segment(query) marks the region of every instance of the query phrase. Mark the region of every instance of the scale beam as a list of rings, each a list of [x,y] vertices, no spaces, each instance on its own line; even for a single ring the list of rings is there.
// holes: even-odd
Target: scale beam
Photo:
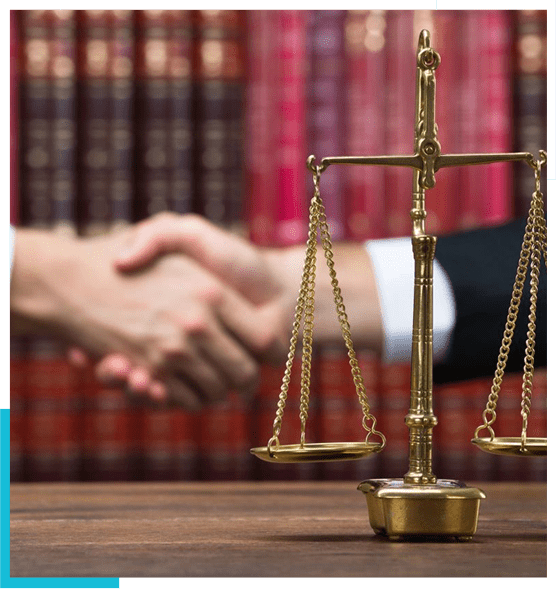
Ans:
[[[442,168],[472,165],[480,165],[501,162],[524,161],[532,165],[534,161],[534,155],[528,152],[518,152],[514,153],[442,154],[432,157],[433,167],[435,172]],[[319,166],[322,172],[332,165],[371,165],[401,167],[409,167],[421,171],[425,170],[425,161],[419,153],[414,155],[382,156],[333,156],[323,158]],[[315,156],[311,156],[311,162],[307,165],[312,166]]]

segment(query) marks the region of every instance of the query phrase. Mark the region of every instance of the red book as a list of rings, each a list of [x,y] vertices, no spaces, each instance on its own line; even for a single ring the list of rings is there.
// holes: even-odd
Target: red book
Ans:
[[[460,34],[461,19],[457,11],[434,11],[433,46],[441,54],[441,63],[435,73],[436,79],[436,120],[439,130],[439,140],[443,154],[456,153],[459,149],[458,142],[460,118],[459,105],[459,95],[461,91],[461,55],[463,39]],[[425,225],[427,232],[433,235],[439,235],[451,232],[457,228],[459,203],[459,168],[446,168],[438,171],[434,188],[426,192],[426,207],[427,215]]]
[[[523,373],[510,373],[504,375],[496,411],[497,417],[493,427],[498,437],[521,437],[522,427],[523,422],[521,414],[522,384]],[[510,456],[497,456],[497,480],[523,480],[524,476],[524,465],[520,457]]]
[[[242,138],[240,133],[242,113],[244,64],[242,37],[244,22],[241,11],[206,11],[195,11],[194,91],[195,95],[195,174],[197,210],[211,221],[229,227],[241,225],[242,218],[241,193],[241,160],[240,155]]]
[[[347,115],[347,153],[354,155],[379,155],[384,153],[386,138],[386,99],[384,91],[376,91],[380,88],[384,89],[386,82],[386,55],[385,50],[387,21],[386,12],[378,10],[366,11],[349,11],[345,23],[346,63],[348,79],[346,85]],[[346,213],[347,237],[352,240],[361,241],[372,238],[378,238],[386,236],[385,217],[385,168],[378,166],[349,166],[345,172],[347,180]]]
[[[192,43],[192,11],[170,11],[148,10],[135,12],[135,20],[137,41],[135,54],[136,84],[136,153],[138,157],[139,168],[135,179],[138,192],[137,213],[140,217],[149,216],[163,210],[172,210],[179,213],[190,213],[192,204],[192,130],[191,107]],[[135,409],[140,419],[139,442],[142,477],[148,480],[173,480],[181,478],[193,479],[197,476],[196,435],[197,417],[177,407],[147,403]]]
[[[24,476],[24,460],[23,431],[26,366],[25,340],[13,337],[10,340],[10,481],[16,482],[22,481]],[[21,15],[20,11],[12,11],[10,13],[10,221],[11,225],[17,225],[19,221],[19,167],[20,163],[19,154],[19,90],[20,42],[19,19]]]
[[[22,70],[20,80],[20,123],[20,175],[21,179],[20,196],[20,223],[42,228],[50,227],[51,222],[51,158],[52,100],[51,96],[50,65],[51,36],[49,11],[21,11]]]
[[[192,125],[193,11],[173,10],[138,11],[138,31],[137,68],[141,85],[137,103],[139,110],[137,120],[141,121],[138,140],[144,185],[140,193],[140,214],[148,216],[162,210],[171,210],[178,213],[187,213],[192,211],[193,171],[192,151],[193,131]],[[170,407],[153,407],[149,405],[143,409],[142,450],[143,476],[148,479],[162,479],[193,478],[198,475],[197,454],[195,446],[198,417],[180,408]]]
[[[194,156],[196,195],[196,209],[209,220],[237,232],[243,232],[243,141],[242,130],[245,69],[244,41],[245,35],[245,19],[242,11],[224,10],[207,10],[194,12],[194,74],[195,151]],[[199,426],[197,439],[200,465],[200,476],[204,479],[238,479],[246,477],[249,463],[248,445],[247,403],[239,393],[231,390],[221,403],[206,407],[197,416]]]
[[[386,60],[386,130],[385,153],[389,155],[410,154],[414,152],[414,107],[415,51],[413,29],[413,11],[392,11],[387,13]],[[388,236],[398,236],[409,235],[411,231],[411,220],[409,214],[411,206],[412,180],[413,170],[390,166],[386,170],[386,209],[388,217]]]
[[[479,66],[482,74],[480,90],[481,100],[480,120],[481,130],[480,140],[482,151],[494,153],[502,153],[512,151],[512,129],[511,106],[512,89],[511,68],[511,30],[510,11],[485,11],[483,26],[480,30],[481,48]],[[486,166],[485,182],[480,193],[480,220],[483,225],[499,224],[509,220],[513,212],[512,204],[513,196],[510,181],[511,168],[509,163],[497,163]]]
[[[251,414],[251,418],[253,435],[251,443],[252,447],[264,447],[273,435],[273,423],[276,416],[276,412],[284,371],[284,367],[267,364],[262,364],[260,371],[260,384],[256,393]],[[276,470],[271,467],[280,465],[267,464],[252,456],[252,467],[257,479],[266,479],[272,476],[276,477]],[[288,430],[289,419],[284,425],[279,437],[281,444],[296,443],[295,434],[290,438]],[[289,416],[292,412],[291,408],[295,400],[288,389],[288,398],[286,402],[286,408]]]
[[[253,446],[264,447],[273,435],[273,425],[276,413],[285,367],[264,365],[261,372],[261,384],[255,398],[256,404],[255,419],[252,425],[256,431]],[[299,417],[300,403],[301,355],[297,354],[294,360],[288,394],[283,416],[279,440],[281,445],[300,444],[300,421]],[[311,480],[315,478],[317,471],[317,465],[313,463],[281,464],[267,463],[256,458],[255,478],[265,480]],[[306,429],[306,442],[317,442],[318,430],[318,410],[317,399],[314,392],[318,386],[313,379],[311,389],[309,413]]]
[[[25,338],[11,337],[10,342],[10,482],[20,482],[25,480],[25,433],[24,429],[26,416],[26,410],[25,401],[27,393],[28,357]]]
[[[73,207],[75,202],[74,150],[75,138],[75,75],[72,58],[75,47],[75,20],[73,11],[20,11],[23,48],[21,90],[21,179],[21,211],[23,224],[35,228],[50,228],[70,234],[75,233],[75,220]],[[74,385],[75,373],[65,360],[64,351],[58,343],[45,338],[35,338],[30,341],[25,369],[26,397],[23,423],[27,476],[28,480],[76,480],[79,472],[77,413]]]
[[[547,12],[542,10],[521,10],[513,12],[514,18],[514,49],[513,58],[514,68],[513,72],[514,92],[514,151],[524,151],[536,154],[547,145]],[[529,210],[533,186],[531,169],[526,165],[516,165],[515,170],[515,202],[516,214],[525,216]],[[541,191],[546,194],[545,176],[541,183]]]
[[[466,405],[472,407],[472,420],[469,425],[469,429],[470,435],[469,440],[473,439],[476,428],[483,424],[482,414],[486,407],[492,384],[492,379],[483,378],[479,378],[459,383],[458,387],[466,401]],[[497,470],[498,458],[496,455],[484,452],[470,443],[470,479],[480,481],[497,480]],[[478,433],[480,437],[489,437],[488,430],[482,430]]]
[[[224,401],[204,409],[199,417],[199,427],[198,431],[199,441],[200,476],[202,480],[243,480],[248,478],[250,468],[249,451],[250,447],[248,433],[249,429],[248,416],[244,399],[237,393],[230,393]]]
[[[367,434],[361,423],[364,415],[353,380],[349,358],[345,346],[324,348],[319,354],[319,439],[324,442],[364,442]],[[378,410],[379,361],[375,354],[369,350],[357,350],[357,357],[371,412],[377,418],[376,429],[380,432],[382,425]],[[378,460],[374,456],[368,460],[322,463],[320,476],[326,480],[367,478],[378,473]],[[372,437],[371,442],[379,441],[379,437]]]
[[[307,56],[309,64],[309,72],[307,83],[306,141],[308,150],[320,161],[323,157],[346,154],[346,111],[344,103],[346,81],[344,43],[344,29],[345,11],[336,10],[309,11],[307,23]],[[338,166],[333,166],[322,176],[320,185],[322,198],[326,208],[326,213],[332,240],[342,240],[345,236],[345,170]],[[306,184],[309,194],[313,188],[312,176],[306,172]]]
[[[162,211],[170,209],[170,188],[169,167],[170,161],[169,120],[169,103],[170,85],[168,73],[169,57],[169,34],[166,11],[156,10],[146,10],[136,12],[136,32],[137,36],[136,55],[137,124],[136,128],[137,158],[138,167],[136,175],[137,202],[138,208],[136,212],[140,218],[148,217]]]
[[[167,70],[169,81],[169,106],[168,110],[169,120],[170,161],[169,165],[170,191],[170,208],[177,213],[184,214],[192,211],[193,178],[193,124],[192,101],[192,70],[193,64],[192,11],[170,10],[167,14],[169,31],[168,58]]]
[[[110,228],[117,229],[127,226],[133,219],[133,176],[134,170],[133,151],[134,147],[133,136],[134,113],[133,109],[134,91],[134,25],[133,11],[125,10],[108,11],[108,21],[111,29],[107,40],[108,52],[108,72],[109,98],[108,113],[109,127],[108,131],[109,169],[108,194],[110,209]]]
[[[24,427],[24,445],[26,460],[27,479],[34,481],[73,481],[79,479],[80,453],[80,443],[78,413],[78,398],[75,394],[75,373],[65,360],[56,344],[47,339],[35,338],[30,345],[30,356],[28,363]]]
[[[131,156],[132,92],[131,77],[133,70],[131,28],[131,14],[127,11],[87,10],[78,12],[79,120],[78,176],[79,180],[78,206],[81,232],[87,236],[99,235],[128,224],[131,220]],[[138,478],[138,411],[122,390],[100,384],[90,368],[80,371],[79,384],[83,407],[82,422],[83,465],[82,478],[89,480],[132,480]]]
[[[532,392],[532,403],[528,421],[528,426],[527,435],[531,437],[536,437],[547,438],[547,368],[536,368],[534,374]],[[527,466],[528,474],[528,480],[537,481],[547,481],[547,460],[543,457],[530,459]]]
[[[380,372],[381,364],[380,359],[374,350],[364,348],[356,350],[359,366],[365,387],[371,413],[377,419],[375,429],[381,432],[383,431],[382,416],[380,405],[380,384],[381,376]],[[371,456],[370,459],[355,461],[355,477],[360,480],[382,476],[380,469],[380,454]],[[355,394],[351,399],[351,407],[352,415],[349,421],[355,429],[352,435],[354,440],[363,440],[366,433],[361,424],[363,413],[358,398]],[[372,435],[370,442],[380,442],[380,438]]]
[[[481,413],[477,411],[470,398],[467,383],[457,382],[434,387],[434,412],[438,419],[438,424],[433,430],[433,464],[438,466],[434,471],[439,477],[460,480],[474,479],[476,475],[473,471],[471,458],[473,450],[471,440],[480,418]]]
[[[247,83],[245,117],[246,115],[246,141],[245,148],[247,189],[244,197],[246,201],[246,214],[251,242],[261,246],[270,246],[275,244],[275,228],[278,198],[275,177],[273,131],[275,116],[273,109],[274,74],[274,45],[277,41],[274,26],[276,15],[273,11],[263,10],[248,11],[247,18],[248,22]]]
[[[138,435],[136,414],[129,409],[129,403],[124,392],[117,388],[99,385],[91,369],[82,370],[79,386],[83,396],[82,426],[83,462],[82,480],[114,481],[121,480],[137,480],[139,476],[137,460],[138,448]]]
[[[306,171],[305,163],[307,156],[304,134],[306,120],[305,113],[305,82],[307,62],[306,47],[306,24],[307,14],[303,11],[278,11],[275,16],[275,27],[278,40],[275,47],[274,60],[277,73],[272,94],[275,101],[273,111],[277,121],[276,135],[273,140],[275,152],[275,160],[274,165],[277,171],[277,182],[278,204],[276,234],[276,242],[280,245],[289,245],[301,243],[306,240],[309,198],[306,194]]]
[[[80,231],[89,236],[105,233],[110,228],[112,208],[109,197],[110,175],[110,93],[111,87],[109,79],[110,51],[110,27],[109,10],[82,10],[78,12],[78,50],[79,102],[78,207]]]
[[[466,40],[462,48],[461,83],[458,104],[458,109],[460,113],[460,122],[457,133],[460,137],[458,153],[478,153],[486,148],[480,144],[481,126],[480,112],[482,97],[481,79],[482,73],[477,61],[477,50],[482,56],[483,50],[481,32],[486,26],[484,11],[462,11],[460,19],[462,31],[461,37]],[[480,199],[485,198],[486,174],[486,166],[465,166],[460,169],[460,202],[459,213],[460,217],[458,228],[463,230],[478,227],[481,223]]]
[[[409,431],[405,423],[405,418],[409,410],[411,367],[409,363],[397,363],[395,364],[382,364],[381,371],[380,389],[381,393],[380,404],[380,431],[386,436],[386,447],[379,456],[380,462],[380,472],[382,477],[403,477],[408,468]]]
[[[351,374],[351,369],[347,352],[344,346],[326,347],[320,350],[319,355],[319,438],[324,442],[341,442],[362,441],[364,437],[364,431],[361,426],[358,431],[357,425],[361,424],[362,416],[361,409],[358,417],[353,408],[357,409],[357,395]],[[355,478],[355,463],[351,461],[323,463],[321,467],[321,477],[330,480]]]
[[[20,49],[19,12],[12,10],[10,13],[10,222],[13,226],[18,221],[19,193],[18,187],[19,183],[19,160],[18,156],[19,144],[19,83]]]
[[[140,451],[140,458],[142,478],[146,480],[193,480],[198,477],[198,470],[196,441],[198,421],[198,416],[179,407],[150,404],[140,411],[139,429]]]

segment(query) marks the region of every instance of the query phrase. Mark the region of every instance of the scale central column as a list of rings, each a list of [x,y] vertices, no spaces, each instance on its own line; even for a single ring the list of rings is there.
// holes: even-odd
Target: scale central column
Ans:
[[[432,317],[433,305],[433,265],[436,243],[436,237],[428,235],[419,235],[412,238],[413,253],[415,262],[414,297],[410,398],[409,414],[405,417],[405,422],[409,429],[409,469],[403,478],[406,484],[434,484],[438,478],[432,473],[432,429],[438,421],[433,413],[432,400],[432,379],[433,369],[432,365],[433,343]]]

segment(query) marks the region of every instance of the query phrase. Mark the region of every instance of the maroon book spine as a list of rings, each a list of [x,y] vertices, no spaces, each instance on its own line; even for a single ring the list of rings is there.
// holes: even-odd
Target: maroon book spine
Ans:
[[[461,61],[461,78],[459,106],[460,120],[458,127],[458,133],[460,137],[458,153],[476,153],[482,150],[479,139],[481,122],[479,114],[481,96],[480,79],[481,73],[477,63],[477,48],[482,48],[480,34],[481,28],[485,26],[483,11],[462,11],[460,18],[462,33],[462,38],[467,40],[462,48]],[[465,166],[459,171],[460,181],[460,200],[458,228],[463,230],[478,227],[481,223],[479,200],[484,195],[485,177],[485,166]]]
[[[308,13],[306,38],[309,73],[307,78],[306,109],[306,143],[309,150],[320,161],[323,157],[346,153],[346,111],[344,104],[346,80],[344,29],[345,11],[337,10],[317,11],[313,10]],[[332,166],[321,178],[320,186],[332,240],[343,240],[346,234],[345,221],[345,193],[346,175],[340,166]],[[305,173],[308,194],[312,191],[313,185],[312,175]]]
[[[273,93],[275,104],[273,110],[277,119],[276,133],[274,138],[277,178],[278,209],[277,213],[276,240],[278,245],[289,245],[301,243],[306,240],[309,197],[306,193],[306,177],[307,171],[304,165],[307,155],[305,140],[305,127],[306,119],[305,104],[307,55],[306,54],[306,28],[307,14],[303,11],[285,11],[276,13],[275,22],[278,38],[275,48],[274,58],[277,71]]]
[[[480,70],[482,74],[480,92],[482,97],[480,115],[481,134],[480,138],[482,151],[494,153],[504,153],[512,150],[511,99],[512,95],[511,62],[512,55],[510,34],[511,30],[510,12],[491,10],[484,13],[484,28],[480,29],[480,38],[482,49],[480,56]],[[485,183],[480,193],[480,221],[482,225],[490,225],[499,224],[509,220],[513,213],[513,197],[510,176],[510,163],[497,163],[485,166]]]
[[[130,87],[131,66],[130,23],[131,15],[126,11],[86,10],[78,12],[78,25],[79,125],[78,174],[79,182],[78,205],[81,233],[86,236],[100,235],[130,222],[129,184],[130,162],[129,130],[131,125],[129,109],[131,104]],[[132,480],[138,477],[137,460],[137,413],[123,391],[98,382],[91,368],[80,370],[79,387],[82,397],[82,435],[83,457],[82,477],[88,480]]]
[[[195,154],[194,158],[197,211],[213,222],[229,228],[238,228],[242,223],[241,183],[242,173],[241,143],[242,139],[241,126],[243,95],[244,61],[242,39],[244,28],[244,19],[241,11],[225,10],[195,10],[194,82],[195,122]]]
[[[273,131],[275,118],[273,110],[274,45],[277,41],[274,26],[276,16],[274,12],[266,10],[254,10],[248,12],[247,19],[248,33],[246,111],[246,141],[245,148],[247,189],[244,196],[246,203],[246,215],[251,242],[261,246],[275,246],[275,229],[278,201],[275,177]]]
[[[513,105],[514,125],[514,151],[525,151],[536,154],[547,146],[547,12],[539,10],[520,10],[514,12],[514,49],[513,53],[514,69],[514,101]],[[529,208],[533,189],[531,172],[528,166],[515,166],[515,204],[516,214],[525,216]],[[541,191],[546,195],[546,182],[544,176],[541,182]]]
[[[385,92],[375,90],[386,86],[386,61],[385,48],[387,29],[386,11],[379,10],[365,11],[348,11],[345,26],[346,60],[348,75],[346,87],[347,113],[347,153],[354,155],[378,155],[383,153],[386,139]],[[386,236],[385,179],[385,168],[378,166],[349,166],[345,173],[347,180],[346,209],[346,222],[347,236],[350,240],[361,241],[372,238],[378,238]]]
[[[15,483],[24,480],[24,450],[23,425],[25,414],[26,352],[24,338],[12,337],[10,339],[10,480]],[[19,152],[19,80],[21,63],[20,50],[20,23],[21,11],[11,10],[10,15],[10,222],[13,227],[19,224],[20,195],[19,190],[19,167],[20,163]]]
[[[21,121],[22,132],[21,171],[25,180],[21,190],[22,220],[25,225],[36,228],[51,228],[63,234],[73,234],[75,230],[74,204],[75,194],[73,159],[75,140],[75,76],[72,59],[75,43],[75,17],[73,11],[23,11],[21,15],[24,47],[22,65],[23,75]],[[25,460],[28,480],[76,480],[79,474],[79,458],[77,428],[77,407],[74,386],[75,373],[66,361],[63,350],[58,343],[47,338],[37,337],[29,342],[26,366],[25,413],[23,420]]]
[[[414,93],[412,81],[415,77],[413,33],[413,11],[390,11],[387,17],[388,34],[386,38],[386,108],[387,132],[385,145],[387,154],[394,155],[412,153],[414,141]],[[398,236],[409,235],[411,228],[409,212],[411,199],[412,171],[408,169],[390,167],[386,168],[386,191],[387,199],[386,206],[389,236]],[[410,83],[411,93],[407,92]]]
[[[434,47],[440,53],[442,62],[436,71],[436,120],[439,130],[439,140],[444,154],[460,152],[457,142],[460,121],[459,102],[461,71],[461,44],[463,40],[458,31],[460,21],[457,11],[435,11],[433,23],[434,39]],[[433,235],[440,235],[456,230],[458,222],[459,188],[458,184],[460,168],[445,168],[436,173],[436,186],[426,193],[426,229]]]
[[[109,98],[107,118],[108,122],[108,173],[109,225],[112,230],[123,228],[133,221],[133,185],[134,165],[133,156],[134,112],[133,108],[134,96],[134,55],[135,43],[133,10],[113,10],[108,15],[110,27],[108,41],[108,70]]]
[[[137,146],[137,160],[138,166],[136,178],[137,205],[139,218],[144,218],[169,209],[169,176],[168,172],[169,158],[169,107],[168,50],[169,42],[165,11],[155,10],[145,10],[136,12],[137,42],[136,52],[137,124],[136,128]]]

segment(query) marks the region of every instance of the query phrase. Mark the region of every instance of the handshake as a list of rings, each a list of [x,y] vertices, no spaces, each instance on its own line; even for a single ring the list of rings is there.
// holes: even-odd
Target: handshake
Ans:
[[[126,386],[130,392],[160,401],[174,401],[191,410],[221,400],[232,389],[248,395],[257,389],[260,362],[285,363],[305,256],[305,247],[262,248],[197,216],[161,213],[131,227],[108,235],[84,239],[60,237],[53,233],[23,228],[17,230],[10,287],[11,330],[13,334],[38,333],[56,335],[70,343],[70,357],[75,364],[95,363],[95,374],[102,381]],[[354,338],[369,341],[369,327],[378,321],[378,305],[368,305],[372,290],[370,261],[362,246],[352,245],[345,251],[341,244],[335,254],[338,279],[347,283],[346,306],[354,304],[356,317],[365,317],[364,334],[352,328]],[[324,256],[318,255],[315,301],[315,340],[342,340],[337,320]]]
[[[262,249],[198,216],[162,213],[124,230],[100,237],[83,239],[61,237],[51,232],[17,229],[11,281],[11,334],[39,333],[56,334],[70,343],[70,357],[77,365],[93,360],[97,377],[106,382],[124,384],[133,393],[161,401],[174,401],[191,410],[223,399],[230,388],[249,394],[257,387],[260,361],[285,362],[306,248]],[[381,340],[379,305],[368,305],[373,295],[378,300],[368,256],[361,245],[340,245],[336,252],[337,273],[354,327],[364,318],[365,324],[353,330],[353,338],[378,348]],[[315,338],[326,342],[342,339],[337,321],[325,261],[318,263],[315,305]]]

